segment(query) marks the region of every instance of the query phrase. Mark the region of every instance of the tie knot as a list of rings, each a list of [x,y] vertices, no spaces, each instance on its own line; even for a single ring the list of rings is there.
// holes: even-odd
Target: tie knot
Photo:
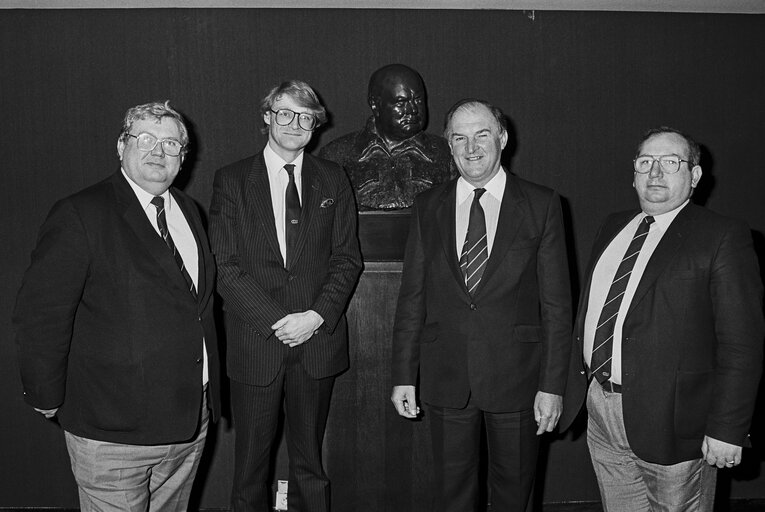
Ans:
[[[474,197],[474,201],[478,201],[481,197],[486,191],[486,189],[482,188],[478,188],[474,189],[475,196]]]
[[[645,223],[648,225],[652,224],[655,220],[654,217],[650,216],[646,216],[644,219]]]
[[[160,196],[154,196],[151,201],[151,204],[155,206],[156,208],[161,209],[164,207],[164,198]]]
[[[290,177],[292,177],[294,172],[295,166],[294,164],[285,164],[284,167]]]

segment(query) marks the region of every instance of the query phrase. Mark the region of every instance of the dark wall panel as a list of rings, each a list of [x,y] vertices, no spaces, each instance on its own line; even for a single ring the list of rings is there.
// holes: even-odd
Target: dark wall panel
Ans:
[[[54,201],[118,170],[116,140],[123,111],[135,104],[168,97],[190,119],[195,146],[182,171],[181,182],[205,209],[209,203],[213,174],[216,168],[255,152],[264,142],[256,104],[269,87],[284,79],[298,77],[314,85],[329,108],[332,121],[312,149],[361,126],[368,115],[366,88],[369,73],[381,65],[400,61],[420,70],[428,87],[431,118],[429,131],[440,132],[443,114],[454,101],[465,96],[483,97],[503,108],[512,119],[517,145],[507,161],[515,173],[558,189],[566,204],[571,230],[573,266],[580,274],[600,220],[610,211],[635,206],[630,163],[638,135],[652,125],[669,124],[690,132],[704,145],[704,175],[697,199],[720,212],[748,220],[760,249],[765,250],[765,207],[761,198],[765,171],[761,150],[765,142],[765,17],[757,15],[580,12],[459,10],[113,9],[105,10],[0,10],[0,110],[3,122],[0,139],[0,241],[0,408],[0,506],[75,506],[76,496],[61,433],[55,424],[44,421],[22,402],[10,318],[14,299],[39,226]],[[583,439],[569,434],[550,440],[545,478],[545,501],[597,499]],[[223,507],[227,501],[233,433],[225,421],[218,429],[198,498],[204,507]],[[762,405],[753,432],[755,448],[745,454],[745,465],[720,480],[733,497],[765,497]],[[385,376],[387,361],[381,360],[374,375]],[[376,398],[389,408],[387,392]],[[391,492],[403,483],[390,480]]]

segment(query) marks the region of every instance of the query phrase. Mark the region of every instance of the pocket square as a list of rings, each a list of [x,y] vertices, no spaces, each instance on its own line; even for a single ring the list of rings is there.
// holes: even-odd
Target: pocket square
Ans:
[[[320,206],[320,208],[326,208],[331,207],[334,203],[334,199],[330,198],[324,198],[321,203]]]

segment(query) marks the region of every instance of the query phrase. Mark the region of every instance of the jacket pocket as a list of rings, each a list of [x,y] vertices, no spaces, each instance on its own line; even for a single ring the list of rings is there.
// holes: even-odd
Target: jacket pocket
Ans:
[[[517,325],[513,327],[513,338],[519,342],[526,343],[539,343],[542,338],[542,327],[534,325]]]

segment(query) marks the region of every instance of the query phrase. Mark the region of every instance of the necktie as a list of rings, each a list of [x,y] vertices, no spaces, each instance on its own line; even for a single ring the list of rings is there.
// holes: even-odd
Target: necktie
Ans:
[[[284,167],[288,174],[289,180],[285,194],[285,230],[286,252],[286,259],[287,263],[291,263],[291,258],[293,257],[299,229],[299,222],[301,207],[294,175],[295,164],[286,164]]]
[[[164,198],[160,196],[156,196],[151,200],[151,204],[155,206],[157,210],[157,222],[160,234],[168,247],[173,253],[176,262],[181,272],[192,295],[196,298],[197,293],[191,277],[185,267],[183,260],[174,243],[169,231],[166,219],[164,204]]]
[[[476,188],[472,204],[470,210],[468,228],[460,259],[460,267],[466,282],[468,292],[472,295],[480,281],[488,258],[488,251],[486,229],[485,215],[479,200],[482,195],[486,190],[482,188]]]
[[[596,328],[590,367],[594,376],[601,384],[606,382],[611,377],[611,365],[614,329],[618,312],[628,283],[637,258],[650,229],[650,224],[654,222],[654,217],[646,216],[640,223],[626,252],[618,268],[608,293]]]

